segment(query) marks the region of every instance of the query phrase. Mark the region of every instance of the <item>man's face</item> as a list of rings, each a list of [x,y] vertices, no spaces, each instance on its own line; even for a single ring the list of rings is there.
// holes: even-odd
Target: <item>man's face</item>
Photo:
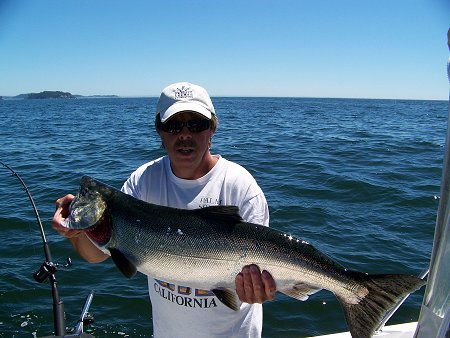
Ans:
[[[172,169],[177,177],[187,178],[183,176],[191,176],[191,172],[200,173],[205,167],[210,159],[211,155],[209,149],[213,132],[210,128],[209,120],[199,114],[192,112],[182,112],[173,116],[163,124],[162,129],[159,133],[165,149],[170,159]]]

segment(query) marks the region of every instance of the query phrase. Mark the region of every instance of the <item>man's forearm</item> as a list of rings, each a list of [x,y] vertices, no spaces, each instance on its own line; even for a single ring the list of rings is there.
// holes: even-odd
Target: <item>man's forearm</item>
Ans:
[[[80,256],[90,263],[98,263],[106,260],[109,256],[102,251],[92,243],[86,235],[83,232],[80,236],[69,238],[69,240],[74,248]]]

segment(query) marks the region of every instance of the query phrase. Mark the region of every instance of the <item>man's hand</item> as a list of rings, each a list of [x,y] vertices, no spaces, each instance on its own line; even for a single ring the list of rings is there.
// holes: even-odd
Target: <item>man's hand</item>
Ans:
[[[69,215],[70,211],[69,210],[69,206],[71,202],[74,198],[75,195],[69,194],[65,196],[60,198],[56,202],[56,210],[51,223],[54,230],[56,230],[60,235],[70,239],[71,238],[77,237],[81,235],[84,231],[78,230],[70,229],[64,226],[63,224],[65,220]]]
[[[89,262],[94,263],[101,262],[110,257],[102,251],[90,241],[83,230],[69,229],[64,224],[65,219],[69,216],[70,212],[69,207],[71,202],[74,198],[74,195],[69,194],[56,200],[56,210],[51,222],[53,229],[57,231],[62,236],[68,238],[74,248],[82,258]]]
[[[249,304],[258,303],[262,303],[268,300],[274,300],[276,289],[276,284],[270,273],[264,270],[262,273],[257,265],[252,264],[244,267],[240,273],[236,277],[235,281],[236,291],[240,300]]]

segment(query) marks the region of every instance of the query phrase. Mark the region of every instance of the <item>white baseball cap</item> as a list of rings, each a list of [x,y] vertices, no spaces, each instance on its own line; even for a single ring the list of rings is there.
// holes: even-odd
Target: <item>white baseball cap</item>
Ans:
[[[211,99],[207,92],[203,87],[187,82],[178,82],[170,85],[163,89],[157,104],[156,114],[160,114],[160,119],[163,124],[166,121],[171,117],[176,114],[183,111],[194,111],[210,119],[215,112]]]

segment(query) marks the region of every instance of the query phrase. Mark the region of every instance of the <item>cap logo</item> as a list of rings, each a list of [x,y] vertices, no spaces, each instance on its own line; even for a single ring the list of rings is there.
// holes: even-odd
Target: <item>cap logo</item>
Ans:
[[[193,93],[190,87],[188,87],[182,86],[182,89],[178,88],[174,91],[175,97],[175,99],[193,99]]]

